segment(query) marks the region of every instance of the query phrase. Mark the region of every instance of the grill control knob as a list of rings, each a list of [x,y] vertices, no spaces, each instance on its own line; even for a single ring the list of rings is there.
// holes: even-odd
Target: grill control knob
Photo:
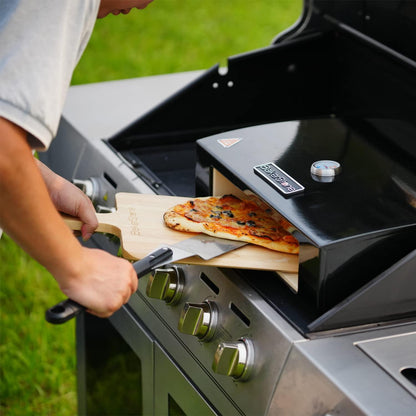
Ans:
[[[94,180],[88,179],[83,180],[77,179],[73,179],[73,184],[79,188],[80,189],[86,194],[88,198],[92,200],[94,197],[96,193],[96,188],[95,190],[96,185]]]
[[[162,269],[164,268],[157,269],[150,275],[146,290],[147,297],[163,300],[169,304],[175,304],[179,299],[183,290],[183,279],[182,270],[176,267]]]
[[[73,184],[83,191],[87,196],[93,203],[94,207],[96,207],[97,212],[111,212],[115,211],[115,189],[117,185],[108,177],[92,177],[83,180],[79,179],[73,179]]]
[[[217,316],[217,311],[214,303],[208,301],[201,303],[185,303],[184,307],[181,314],[178,326],[179,331],[185,334],[193,335],[204,341],[210,340],[215,332]]]
[[[223,342],[219,344],[215,353],[212,369],[215,373],[229,376],[239,380],[246,380],[252,367],[253,361],[253,347],[251,341],[243,337],[241,340],[234,342]]]

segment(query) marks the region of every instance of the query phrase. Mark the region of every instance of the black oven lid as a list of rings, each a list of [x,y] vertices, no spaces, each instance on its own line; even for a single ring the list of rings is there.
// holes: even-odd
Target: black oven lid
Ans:
[[[382,134],[384,130],[376,129],[376,121],[330,119],[305,120],[273,123],[230,131],[198,140],[197,147],[199,164],[205,168],[213,167],[241,189],[248,189],[258,195],[278,211],[301,232],[319,247],[337,244],[349,239],[364,239],[375,238],[379,235],[409,232],[416,234],[416,153],[406,152]],[[332,161],[338,163],[340,168],[336,176],[318,177],[310,168],[321,161]],[[277,180],[270,180],[273,175],[278,178],[284,178],[283,184],[290,188],[293,180],[303,188],[285,194]],[[395,129],[396,135],[403,134],[416,146],[414,136],[416,127],[401,131]],[[383,127],[389,120],[382,120]],[[416,239],[413,243],[416,248]]]

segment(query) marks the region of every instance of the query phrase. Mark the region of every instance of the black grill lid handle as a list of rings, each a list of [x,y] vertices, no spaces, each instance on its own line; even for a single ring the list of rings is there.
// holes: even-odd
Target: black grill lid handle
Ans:
[[[70,299],[67,299],[48,309],[45,314],[45,318],[49,323],[56,324],[61,324],[66,322],[74,317],[86,309],[85,307]],[[137,274],[138,278],[142,277],[150,272],[154,268],[160,266],[160,264],[172,257],[173,253],[171,249],[167,247],[163,247],[151,253],[142,259],[132,264]]]

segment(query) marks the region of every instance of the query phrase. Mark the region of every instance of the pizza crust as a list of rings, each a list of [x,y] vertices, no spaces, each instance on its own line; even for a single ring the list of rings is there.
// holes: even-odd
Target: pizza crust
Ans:
[[[190,220],[174,211],[172,208],[165,213],[163,218],[166,225],[170,228],[175,230],[184,232],[203,233],[205,229],[202,223],[198,223]]]

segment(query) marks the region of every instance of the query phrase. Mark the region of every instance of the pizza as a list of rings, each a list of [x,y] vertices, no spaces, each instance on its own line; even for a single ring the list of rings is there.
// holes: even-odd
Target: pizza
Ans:
[[[248,195],[243,200],[233,195],[225,195],[221,197],[212,197],[191,199],[184,203],[176,205],[165,212],[163,218],[166,226],[177,231],[202,233],[221,238],[243,241],[268,248],[276,251],[295,254],[299,253],[299,244],[297,240],[291,233],[294,229],[283,217],[254,195]]]

